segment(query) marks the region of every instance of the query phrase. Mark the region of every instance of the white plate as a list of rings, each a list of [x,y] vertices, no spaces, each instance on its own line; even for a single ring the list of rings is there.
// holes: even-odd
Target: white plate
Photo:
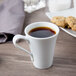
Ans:
[[[52,13],[48,12],[46,14],[49,19],[52,19],[53,16],[62,16],[67,17],[68,16],[72,16],[76,17],[76,12],[74,8],[71,9],[63,11],[57,12],[53,13],[55,12]],[[72,31],[71,29],[67,29],[60,27],[60,29],[61,29],[70,35],[74,37],[76,37],[76,31]]]

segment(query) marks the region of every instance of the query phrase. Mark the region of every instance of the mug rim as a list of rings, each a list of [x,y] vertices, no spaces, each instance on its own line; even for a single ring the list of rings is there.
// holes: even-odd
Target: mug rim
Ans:
[[[56,25],[50,22],[36,22],[32,23],[26,26],[26,28],[24,30],[25,35],[34,39],[37,39],[42,40],[52,38],[58,35],[60,30],[59,31],[59,27]],[[41,23],[46,23],[54,25],[58,30],[58,32],[54,31],[57,33],[52,36],[47,37],[43,38],[40,38],[34,37],[28,34],[28,32],[26,30],[27,28],[33,25],[38,24]],[[48,26],[47,25],[47,27],[48,27]],[[35,28],[36,28],[36,27],[35,26]]]

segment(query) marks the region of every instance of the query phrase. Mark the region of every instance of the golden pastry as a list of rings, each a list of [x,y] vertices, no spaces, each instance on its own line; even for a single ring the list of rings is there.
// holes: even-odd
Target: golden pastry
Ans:
[[[73,31],[76,31],[76,26],[75,24],[72,28]]]
[[[66,18],[66,21],[70,28],[71,27],[72,28],[75,24],[76,26],[76,18],[71,16],[70,16]]]
[[[59,26],[59,27],[63,27],[64,28],[67,24],[66,22],[66,18],[62,16],[56,16],[52,18],[51,21],[53,23]]]

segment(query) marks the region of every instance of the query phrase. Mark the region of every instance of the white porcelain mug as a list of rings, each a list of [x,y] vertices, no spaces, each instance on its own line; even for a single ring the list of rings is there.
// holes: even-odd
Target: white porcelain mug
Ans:
[[[53,63],[54,50],[56,42],[57,37],[59,33],[59,28],[54,24],[47,22],[37,22],[30,24],[26,27],[24,31],[26,35],[27,36],[18,35],[14,36],[13,40],[13,44],[16,45],[14,46],[28,53],[30,56],[33,63],[36,68],[43,69],[51,67]],[[28,34],[30,30],[35,29],[33,28],[37,28],[38,27],[48,27],[52,29],[56,32],[56,34],[52,36],[44,38],[39,38],[33,37]],[[29,42],[29,44],[31,52],[21,47],[16,43],[19,39],[22,39]]]

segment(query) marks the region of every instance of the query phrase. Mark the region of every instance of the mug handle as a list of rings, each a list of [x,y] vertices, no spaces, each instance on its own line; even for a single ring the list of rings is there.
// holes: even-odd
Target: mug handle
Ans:
[[[34,59],[33,58],[33,54],[27,50],[18,45],[17,42],[18,40],[22,39],[29,42],[29,39],[25,36],[19,35],[15,35],[13,38],[13,42],[14,46],[24,51],[30,55],[32,62]]]

